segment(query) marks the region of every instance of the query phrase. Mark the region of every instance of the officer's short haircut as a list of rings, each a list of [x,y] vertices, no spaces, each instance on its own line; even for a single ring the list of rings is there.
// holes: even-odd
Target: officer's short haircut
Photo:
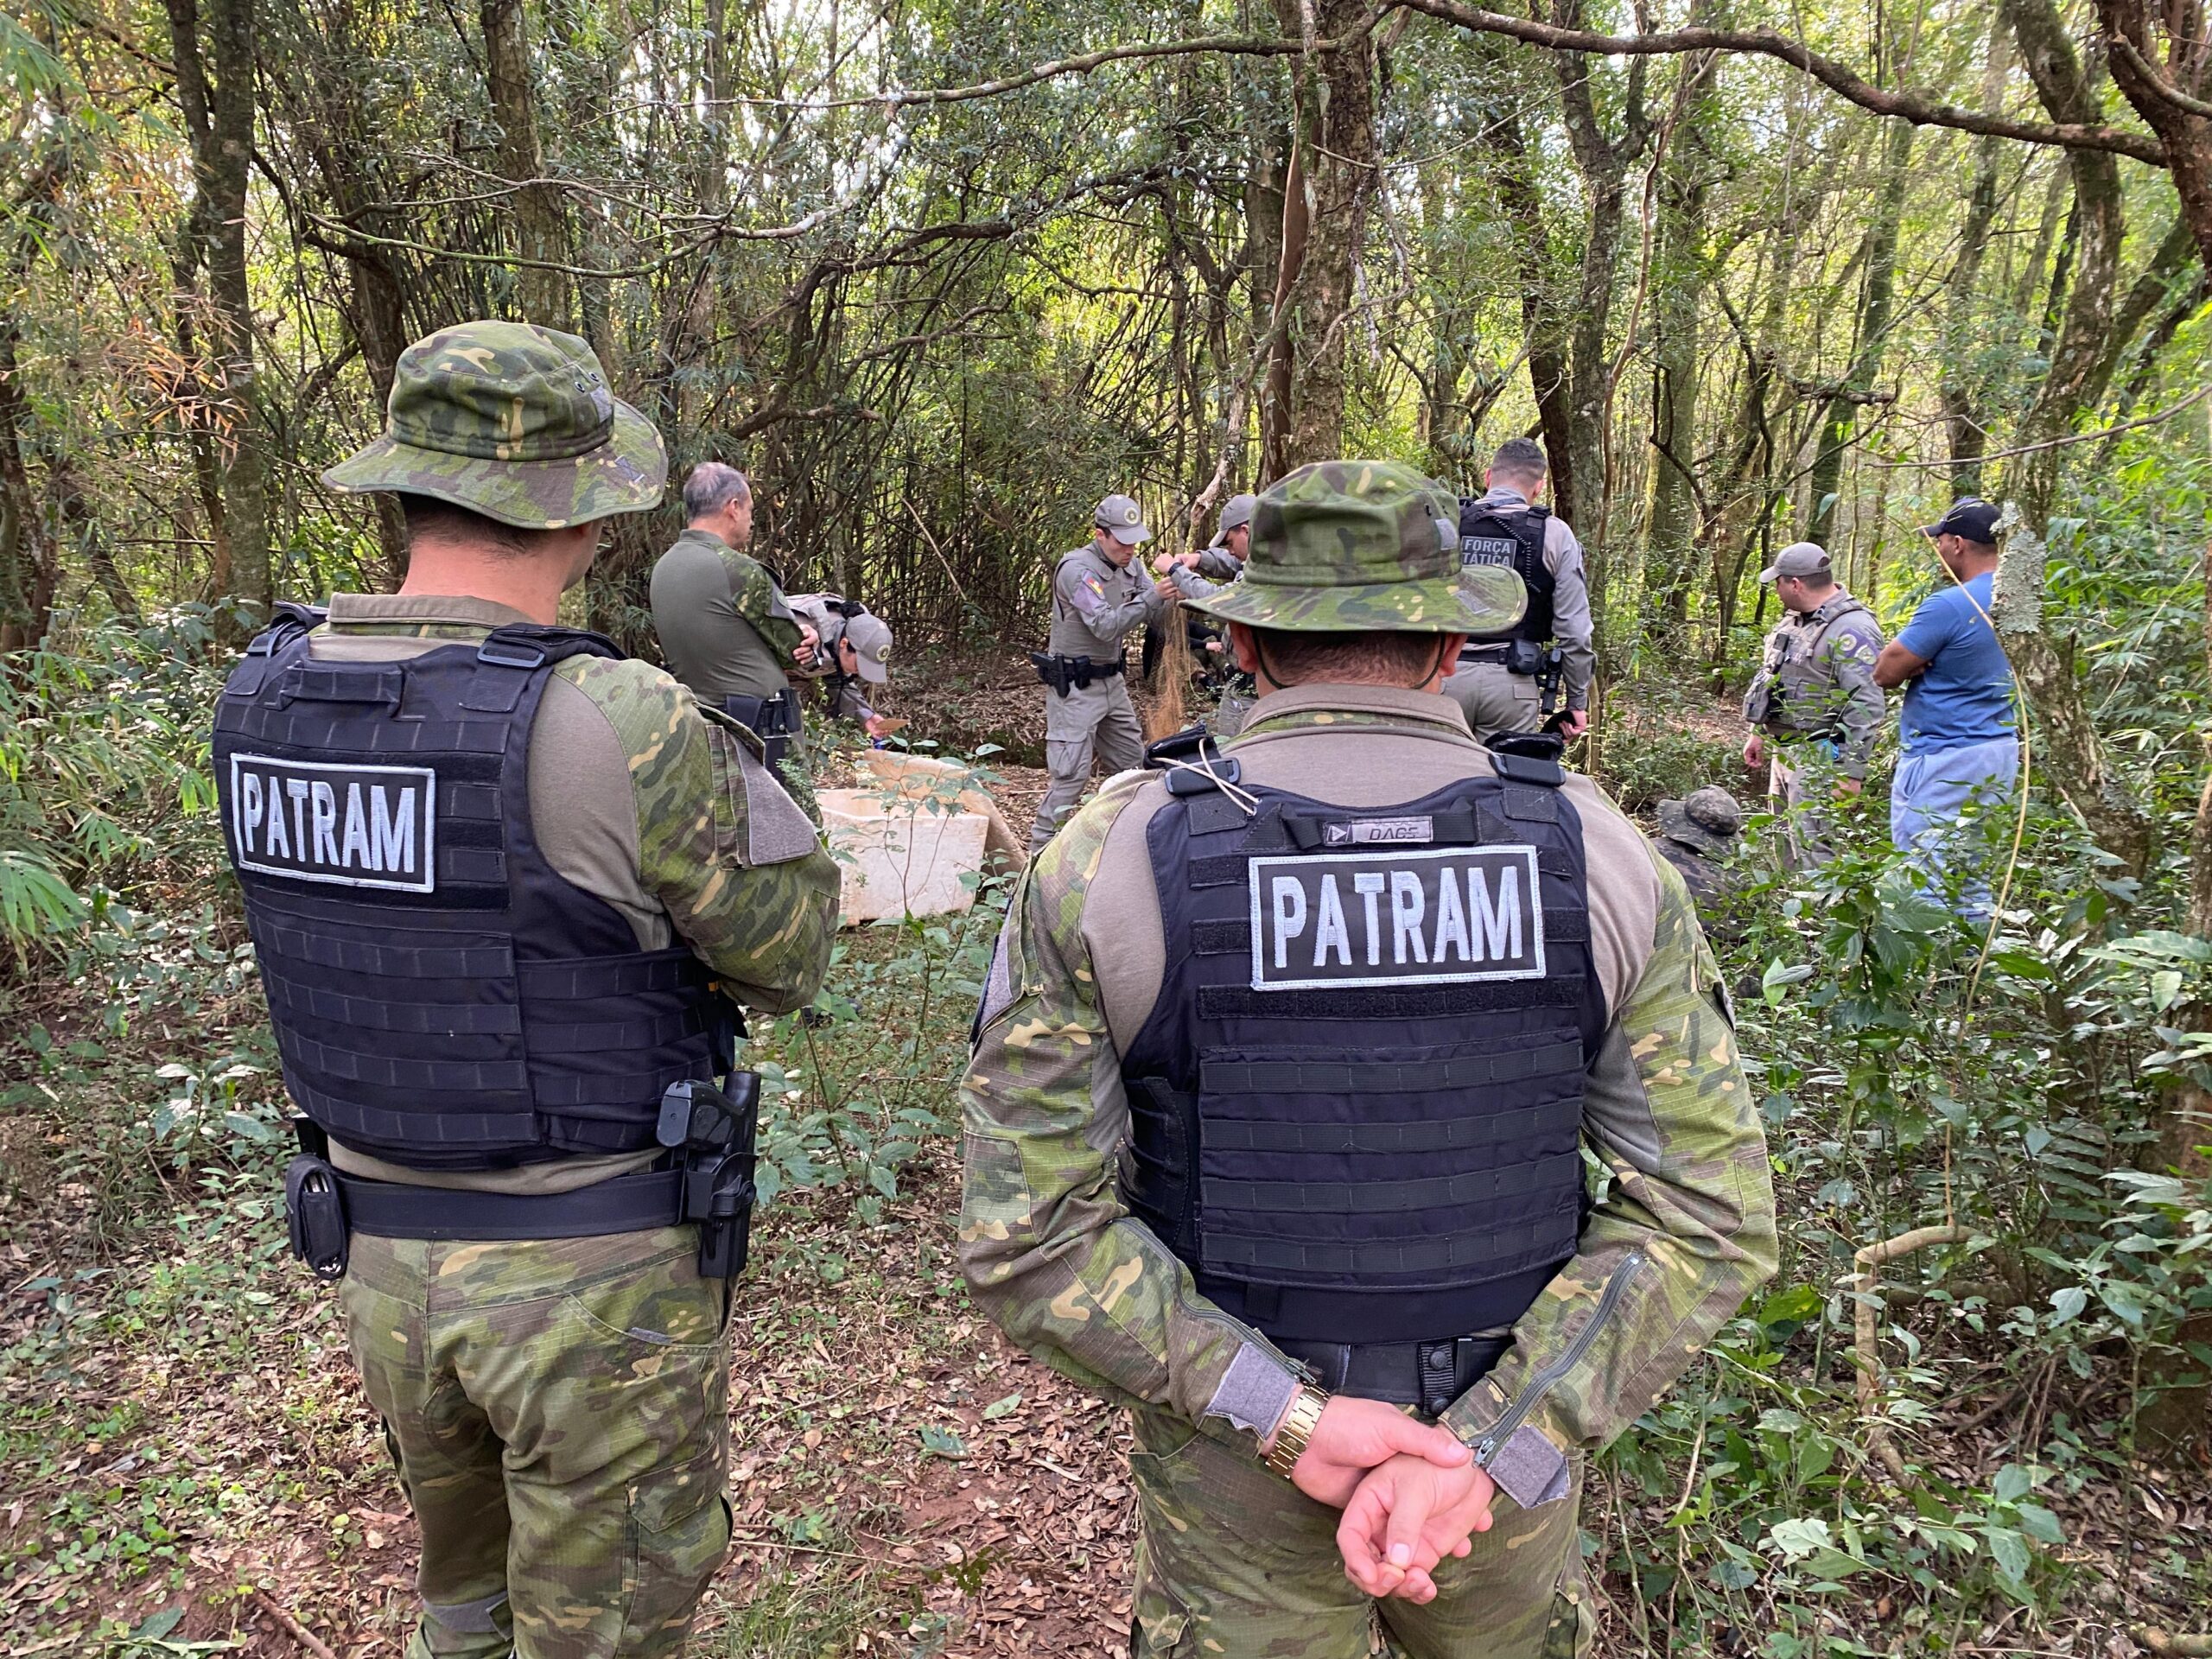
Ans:
[[[402,493],[397,496],[410,545],[423,538],[489,546],[502,555],[519,556],[533,553],[543,540],[544,531],[505,524],[466,507],[428,496]]]
[[[1503,442],[1493,455],[1491,470],[1514,478],[1540,480],[1548,471],[1548,459],[1541,447],[1532,439],[1516,436]]]
[[[1400,632],[1297,632],[1255,626],[1252,631],[1269,677],[1278,684],[1343,683],[1410,685],[1438,667],[1440,634]]]
[[[717,461],[704,461],[692,469],[682,487],[682,499],[687,521],[694,521],[717,512],[734,502],[750,499],[750,486],[745,475],[736,468]]]

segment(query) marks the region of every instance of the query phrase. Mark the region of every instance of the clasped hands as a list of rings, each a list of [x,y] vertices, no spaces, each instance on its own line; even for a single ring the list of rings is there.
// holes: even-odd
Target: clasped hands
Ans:
[[[1432,1600],[1437,1592],[1432,1572],[1445,1557],[1466,1557],[1473,1533],[1490,1530],[1494,1486],[1489,1474],[1473,1465],[1471,1452],[1446,1429],[1423,1424],[1385,1402],[1337,1395],[1325,1406],[1291,1478],[1306,1495],[1344,1511],[1336,1537],[1349,1580],[1371,1597],[1397,1596],[1418,1604]]]

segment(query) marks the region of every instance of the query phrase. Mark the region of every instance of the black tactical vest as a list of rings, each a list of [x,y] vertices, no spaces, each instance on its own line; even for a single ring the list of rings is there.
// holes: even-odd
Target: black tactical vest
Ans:
[[[1543,557],[1549,509],[1535,505],[1508,513],[1482,505],[1478,498],[1462,498],[1460,505],[1459,532],[1462,564],[1509,564],[1521,577],[1528,591],[1528,609],[1512,635],[1542,645],[1554,638],[1553,610],[1555,578]]]
[[[1582,832],[1555,764],[1504,754],[1499,777],[1469,779],[1402,807],[1346,810],[1262,787],[1256,817],[1188,770],[1170,774],[1171,801],[1148,824],[1149,849],[1164,925],[1166,972],[1154,1010],[1122,1064],[1133,1118],[1122,1171],[1124,1200],[1195,1274],[1201,1292],[1277,1340],[1349,1344],[1433,1342],[1514,1323],[1575,1249],[1585,1200],[1579,1146],[1586,1063],[1606,1017],[1591,958]]]
[[[628,920],[550,867],[533,834],[527,783],[529,734],[554,665],[578,653],[619,658],[613,644],[594,633],[516,625],[393,663],[312,660],[306,635],[321,613],[284,606],[228,680],[218,712],[213,754],[228,849],[242,887],[289,1095],[302,1111],[340,1144],[418,1170],[485,1170],[579,1153],[617,1153],[652,1147],[660,1095],[671,1082],[710,1078],[730,1065],[737,1015],[688,949],[640,951]]]

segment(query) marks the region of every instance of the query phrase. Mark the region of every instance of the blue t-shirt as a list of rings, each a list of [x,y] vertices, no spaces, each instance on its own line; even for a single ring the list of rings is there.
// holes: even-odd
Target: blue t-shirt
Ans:
[[[1929,664],[1924,672],[1907,683],[1900,726],[1904,753],[1910,755],[1959,747],[2011,735],[2015,728],[2012,674],[1988,617],[1993,601],[1993,573],[1983,573],[1961,584],[1948,585],[1924,601],[1897,638],[1897,644]]]

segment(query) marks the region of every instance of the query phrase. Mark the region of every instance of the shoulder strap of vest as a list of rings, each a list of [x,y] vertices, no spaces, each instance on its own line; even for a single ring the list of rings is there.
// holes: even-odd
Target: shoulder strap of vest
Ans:
[[[1565,784],[1567,775],[1560,760],[1565,743],[1556,734],[1501,734],[1492,739],[1490,745],[1494,769],[1498,776],[1512,782],[1558,789]]]
[[[286,645],[317,627],[327,618],[327,608],[282,601],[273,607],[270,622],[247,646],[248,656],[273,656]]]
[[[1826,636],[1837,624],[1848,616],[1861,613],[1872,613],[1870,608],[1854,596],[1847,596],[1847,602],[1822,620],[1807,648],[1808,658],[1815,656],[1825,641]]]
[[[626,656],[611,639],[594,631],[529,624],[512,624],[496,628],[484,639],[477,655],[480,662],[494,666],[531,670],[552,664],[580,654],[623,661]]]

